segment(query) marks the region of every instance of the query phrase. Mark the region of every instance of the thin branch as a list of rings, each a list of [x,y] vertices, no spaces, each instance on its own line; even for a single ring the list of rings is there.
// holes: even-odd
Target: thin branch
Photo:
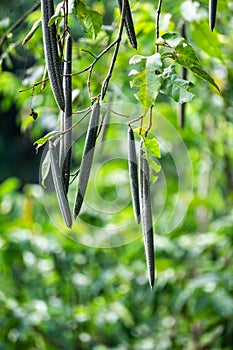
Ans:
[[[72,112],[72,116],[74,114],[81,114],[86,112],[90,110],[91,108],[91,106],[89,106],[83,110],[78,111],[74,112]]]
[[[163,0],[159,0],[158,5],[156,12],[156,34],[155,32],[156,36],[156,41],[157,43],[157,39],[159,38],[159,23],[161,11],[162,3]],[[156,44],[156,53],[160,52],[159,51],[159,46],[160,45]]]
[[[91,96],[90,88],[90,84],[92,72],[95,65],[113,46],[117,44],[118,38],[111,43],[97,56],[96,56],[89,51],[82,49],[85,53],[86,52],[95,58],[93,62],[87,67],[78,72],[74,73],[72,73],[72,76],[79,75],[85,72],[90,71],[88,76],[87,83],[88,92],[90,99],[94,99]],[[69,75],[65,75],[63,76],[67,76]]]
[[[60,141],[61,137],[74,128],[82,122],[87,116],[90,112],[91,111],[91,107],[88,108],[90,109],[87,109],[85,114],[76,122],[69,128],[68,128],[64,131],[62,131],[56,132],[56,136],[53,136],[53,139],[56,144]]]
[[[88,53],[95,58],[93,62],[87,67],[78,72],[70,74],[73,76],[81,74],[85,72],[89,71],[87,82],[87,86],[90,99],[92,100],[91,93],[91,88],[90,86],[92,73],[95,65],[112,47],[116,46],[113,55],[108,73],[102,85],[101,94],[101,99],[103,100],[107,90],[109,82],[111,78],[112,74],[115,64],[118,53],[121,40],[122,36],[124,22],[125,14],[125,1],[123,0],[123,8],[121,16],[121,21],[120,26],[118,32],[117,38],[111,43],[97,56],[89,52]],[[47,78],[46,80],[38,82],[37,82],[31,87],[21,90],[19,91],[22,92],[32,89],[34,90],[35,87],[48,80]],[[64,0],[64,8],[66,4],[66,0]]]
[[[143,117],[143,115],[142,115],[138,117],[137,117],[130,122],[128,124],[129,127],[131,127],[131,124],[135,123],[137,121],[142,119]]]
[[[100,53],[93,62],[90,66],[94,64],[106,53],[117,43],[117,39],[115,40]]]
[[[95,55],[90,51],[85,49],[81,49],[81,51],[82,51],[89,54],[91,56],[95,59],[97,58],[96,55]]]
[[[97,56],[96,57],[94,61],[87,67],[78,72],[74,73],[72,73],[72,76],[79,75],[83,73],[89,71],[87,70],[93,69],[94,66],[101,57],[105,54],[116,44],[117,40],[114,41],[110,44]],[[84,49],[83,51],[85,51]]]
[[[128,118],[129,118],[129,115],[128,115],[121,113],[117,112],[110,108],[105,108],[114,114],[121,117]]]
[[[140,121],[139,135],[142,136],[143,120],[144,116],[145,115],[143,115]]]
[[[115,40],[101,52],[89,66],[85,69],[83,70],[85,71],[90,70],[88,77],[87,84],[89,97],[91,100],[91,93],[90,89],[91,77],[94,66],[100,58],[106,54],[113,46],[117,44],[118,40],[118,38]]]
[[[34,85],[24,89],[20,89],[19,92],[24,92],[32,89],[34,92],[34,89],[35,87],[44,83],[50,79],[48,78],[45,79],[38,82],[34,83]]]
[[[85,114],[83,115],[85,116],[83,116],[69,128],[64,131],[62,131],[58,134],[60,135],[63,135],[68,132],[81,123],[90,112],[91,111],[91,107],[89,107],[89,108]]]
[[[94,65],[92,65],[89,71],[88,77],[87,80],[87,85],[88,95],[90,100],[92,99],[91,92],[91,78],[94,67]]]
[[[154,108],[153,104],[150,108],[149,123],[146,130],[145,135],[146,138],[147,136],[147,135],[152,126],[152,122],[153,110],[153,106]]]
[[[0,49],[1,47],[11,32],[13,32],[17,27],[21,25],[28,16],[30,14],[39,8],[40,4],[41,3],[37,3],[32,7],[23,15],[14,23],[2,37],[0,41]]]
[[[67,32],[68,30],[68,0],[64,0],[63,4],[64,12],[64,32]]]
[[[69,185],[71,185],[75,180],[79,174],[80,170],[80,168],[78,168],[75,174],[71,174],[70,176],[74,178],[70,181]]]
[[[125,4],[125,0],[123,0],[122,7],[121,20],[116,41],[116,45],[108,73],[102,85],[101,94],[101,100],[103,100],[107,91],[108,85],[111,78],[112,74],[116,61],[121,41],[124,23],[125,21],[125,11],[126,7]]]

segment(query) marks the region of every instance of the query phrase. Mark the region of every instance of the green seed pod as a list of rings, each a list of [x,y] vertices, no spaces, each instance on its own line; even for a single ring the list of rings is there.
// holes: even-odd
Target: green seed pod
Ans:
[[[51,166],[52,176],[57,197],[59,206],[63,217],[67,227],[71,228],[72,226],[72,217],[67,197],[64,191],[61,172],[60,170],[58,157],[57,154],[55,147],[51,140],[49,142],[49,149]]]
[[[139,192],[138,173],[138,169],[136,153],[135,141],[134,137],[134,133],[131,127],[129,127],[128,132],[128,158],[129,174],[131,191],[132,197],[132,201],[134,212],[135,219],[138,224],[140,223],[140,211]]]
[[[124,23],[127,35],[131,45],[133,48],[137,49],[137,43],[132,16],[131,10],[130,8],[129,1],[127,0],[125,0],[125,23]],[[122,12],[122,4],[123,4],[122,0],[118,0],[119,7],[121,12]]]
[[[154,248],[153,233],[152,210],[150,192],[150,185],[149,166],[145,151],[143,148],[143,140],[141,140],[140,145],[140,192],[141,214],[142,226],[144,241],[145,252],[148,272],[149,281],[151,289],[153,288],[155,271],[154,266]]]
[[[83,202],[88,182],[90,174],[94,153],[94,149],[95,147],[98,129],[99,122],[100,108],[99,101],[92,108],[92,112],[87,132],[87,134],[83,154],[80,168],[79,177],[78,189],[75,202],[74,210],[74,214],[75,220],[78,215],[81,209]]]
[[[48,71],[49,78],[51,85],[52,91],[59,108],[64,111],[64,97],[62,85],[62,81],[60,67],[58,52],[57,42],[56,27],[54,23],[50,26],[48,24],[50,19],[54,14],[54,4],[53,0],[41,0],[42,22],[43,41],[44,45],[44,51],[46,63]]]
[[[63,83],[65,103],[65,109],[61,119],[61,130],[64,134],[60,142],[60,156],[59,163],[62,170],[62,174],[64,186],[65,193],[67,194],[69,186],[70,174],[72,146],[72,75],[71,77],[72,69],[72,39],[69,33],[66,39],[66,47],[64,59],[65,60],[64,65],[64,74]]]

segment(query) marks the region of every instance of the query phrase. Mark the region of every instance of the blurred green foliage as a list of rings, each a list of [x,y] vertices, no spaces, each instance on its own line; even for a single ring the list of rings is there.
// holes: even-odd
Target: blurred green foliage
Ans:
[[[216,30],[211,34],[208,25],[207,1],[167,1],[163,2],[160,26],[161,35],[169,31],[178,31],[182,21],[186,20],[187,40],[195,49],[205,70],[213,77],[221,90],[221,94],[190,73],[189,78],[195,85],[191,92],[196,96],[187,104],[186,126],[184,130],[179,130],[188,150],[193,168],[194,194],[187,213],[181,225],[170,233],[164,233],[164,228],[172,210],[177,190],[177,183],[169,156],[162,151],[161,164],[166,174],[166,205],[155,227],[156,266],[157,274],[154,290],[149,289],[147,278],[143,244],[139,228],[124,231],[132,243],[112,248],[87,247],[68,238],[50,221],[42,203],[40,185],[26,184],[20,192],[21,184],[17,178],[8,178],[0,186],[0,350],[22,349],[39,350],[71,349],[98,350],[174,350],[231,350],[233,342],[233,261],[232,253],[233,227],[232,192],[233,188],[232,123],[232,86],[233,81],[232,46],[232,4],[219,0]],[[43,47],[40,27],[22,49],[21,42],[41,15],[39,10],[32,13],[20,28],[8,36],[1,50],[2,71],[0,77],[1,112],[8,112],[14,103],[17,107],[16,121],[21,125],[22,131],[30,135],[32,142],[57,127],[58,113],[49,85],[40,93],[40,85],[35,88],[33,99],[31,90],[19,93],[19,89],[27,88],[42,79],[44,68]],[[74,39],[74,54],[73,71],[77,72],[86,67],[93,61],[87,50],[98,55],[108,42],[115,38],[116,31],[108,28],[118,16],[117,3],[104,1],[90,1],[86,2],[102,15],[105,28],[100,31],[95,40],[86,35],[74,15],[70,14],[69,22]],[[132,7],[138,41],[138,54],[151,56],[154,52],[155,1],[134,1]],[[114,100],[137,103],[130,87],[128,74],[131,68],[128,62],[135,53],[130,47],[125,34],[111,82]],[[115,161],[101,171],[97,184],[98,190],[107,201],[117,198],[115,179],[108,171],[124,175],[127,166],[125,162]],[[94,217],[88,211],[83,213],[79,231],[91,237],[99,234],[108,221],[104,216]],[[89,103],[86,85],[87,74],[75,76],[73,80],[74,105],[79,109],[87,107]],[[177,129],[177,105],[165,96],[159,96],[155,109]],[[99,92],[101,82],[100,77],[106,74],[111,54],[96,64],[91,85],[93,93]],[[0,35],[4,34],[19,16],[15,11],[10,12],[5,1],[1,3],[3,17],[0,23]],[[106,132],[109,139],[125,136],[127,130],[116,124]],[[116,216],[114,224],[124,223],[133,214],[131,207]],[[81,155],[82,141],[75,147],[74,169],[78,167]],[[31,107],[40,115],[37,121],[30,117]],[[22,15],[28,7],[27,1],[20,1]],[[162,195],[157,187],[154,195],[159,201]],[[156,126],[152,130],[156,137]],[[87,124],[84,120],[83,131]],[[113,96],[107,95],[107,101]]]
[[[195,202],[190,209],[182,226],[170,234],[165,235],[155,235],[157,276],[154,291],[150,291],[146,275],[143,244],[141,239],[124,246],[108,249],[101,249],[86,247],[76,243],[64,236],[49,222],[40,200],[38,187],[34,185],[26,185],[22,194],[16,192],[18,184],[17,180],[12,178],[1,185],[1,235],[0,312],[1,349],[165,349],[232,349],[233,311],[232,296],[233,290],[232,267],[232,241],[233,213],[213,219],[206,232],[198,232],[190,227],[194,217]]]

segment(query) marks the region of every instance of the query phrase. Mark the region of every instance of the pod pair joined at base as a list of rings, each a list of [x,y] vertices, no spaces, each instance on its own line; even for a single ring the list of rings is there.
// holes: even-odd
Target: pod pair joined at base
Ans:
[[[64,189],[61,171],[59,165],[59,159],[56,150],[55,146],[51,140],[49,142],[49,151],[51,168],[53,181],[58,201],[59,206],[63,217],[67,227],[71,228],[72,226],[72,217],[69,205],[66,194],[65,195]]]

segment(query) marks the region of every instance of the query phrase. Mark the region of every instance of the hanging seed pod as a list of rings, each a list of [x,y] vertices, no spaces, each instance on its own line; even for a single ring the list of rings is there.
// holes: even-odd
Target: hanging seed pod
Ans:
[[[209,23],[211,31],[213,31],[213,30],[215,26],[216,17],[217,5],[217,0],[209,0]]]
[[[186,108],[186,102],[182,103],[180,103],[179,118],[179,119],[180,126],[183,130],[185,126],[185,120],[186,114],[185,116]],[[184,67],[182,67],[182,78],[183,80],[187,80],[187,69]]]
[[[50,19],[54,14],[54,4],[53,0],[41,0],[42,24],[43,39],[44,47],[44,51],[46,63],[48,71],[49,78],[51,85],[52,91],[59,108],[64,111],[64,97],[62,85],[62,81],[60,67],[58,52],[57,42],[56,27],[54,23],[50,26],[48,24]]]
[[[144,143],[141,139],[140,146],[140,194],[141,212],[142,228],[144,240],[145,253],[146,257],[147,267],[150,287],[153,288],[155,271],[154,268],[154,250],[153,233],[152,210],[150,192],[150,185],[149,166],[148,161],[146,157],[146,152],[143,147]]]
[[[83,202],[88,182],[90,174],[94,153],[94,149],[95,147],[98,129],[99,122],[100,108],[99,101],[92,108],[92,112],[87,132],[87,134],[80,169],[79,176],[78,189],[75,202],[74,211],[74,218],[76,219],[81,209]]]
[[[134,212],[135,219],[138,224],[140,223],[140,211],[139,192],[138,171],[137,159],[136,154],[136,149],[135,144],[134,133],[131,127],[129,125],[128,134],[128,159],[129,173],[131,192],[132,197],[132,201]]]
[[[62,114],[61,123],[61,131],[64,132],[63,136],[60,142],[60,156],[59,163],[62,170],[62,175],[65,193],[67,194],[69,186],[70,175],[72,146],[72,75],[71,77],[72,69],[72,39],[69,33],[66,38],[66,47],[64,59],[65,60],[64,65],[64,71],[63,84],[65,103],[65,108]]]
[[[133,48],[137,49],[137,43],[135,31],[133,22],[132,15],[130,7],[129,2],[128,0],[125,0],[125,23],[124,23],[127,35],[130,43]],[[123,2],[122,0],[118,0],[118,4],[120,9],[120,12],[122,12],[122,6]]]
[[[186,102],[179,104],[179,114],[178,116],[180,129],[181,127],[182,129],[185,127],[186,111]],[[188,72],[186,68],[182,66],[181,73],[181,77],[183,80],[187,80],[188,76]],[[184,21],[181,26],[181,33],[182,37],[186,39],[186,25]]]
[[[51,167],[52,175],[54,186],[58,201],[59,206],[63,217],[67,227],[71,228],[72,226],[72,217],[70,209],[66,195],[64,191],[61,172],[60,169],[59,165],[59,161],[55,147],[52,141],[50,139],[49,144],[49,150]]]

